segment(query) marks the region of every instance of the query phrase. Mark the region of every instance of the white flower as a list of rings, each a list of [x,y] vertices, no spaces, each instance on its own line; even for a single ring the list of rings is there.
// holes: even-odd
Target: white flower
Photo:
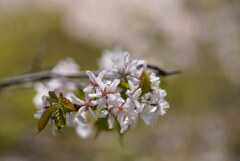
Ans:
[[[141,60],[131,60],[128,53],[121,53],[121,56],[119,56],[112,58],[112,62],[108,68],[99,73],[97,77],[93,72],[88,71],[86,72],[89,77],[90,84],[82,90],[84,91],[85,98],[82,100],[71,94],[76,87],[74,84],[67,82],[63,79],[52,79],[43,83],[36,83],[35,86],[38,93],[34,100],[39,107],[39,109],[34,116],[35,118],[39,119],[48,107],[53,105],[54,103],[50,104],[47,100],[46,96],[39,98],[43,95],[47,95],[49,90],[54,90],[56,94],[63,92],[66,97],[71,99],[71,103],[75,106],[74,111],[66,113],[66,126],[75,127],[78,135],[83,138],[89,137],[93,132],[92,125],[87,118],[87,114],[94,120],[98,121],[98,118],[107,118],[108,129],[113,129],[115,120],[117,120],[121,128],[120,133],[126,132],[129,127],[135,127],[139,116],[142,118],[146,125],[154,125],[158,117],[164,115],[169,105],[165,98],[166,94],[167,94],[165,90],[160,89],[160,78],[154,73],[149,74],[151,85],[149,91],[142,96],[142,90],[140,84],[143,71],[147,73],[146,68],[146,63]],[[78,67],[72,60],[68,60],[59,63],[52,71],[54,73],[64,75],[76,74],[80,71]],[[54,135],[57,128],[52,120],[51,121]],[[96,116],[98,112],[94,111],[99,109],[100,113]],[[127,84],[129,85],[129,89],[127,88]]]
[[[85,72],[88,74],[90,81],[90,83],[86,88],[85,87],[83,91],[86,92],[91,92],[93,88],[94,89],[97,91],[99,91],[102,85],[103,87],[104,85],[102,81],[102,77],[103,78],[105,73],[107,72],[105,71],[103,71],[97,75],[99,76],[97,77],[93,74],[95,73],[93,73],[89,71]]]
[[[74,127],[76,123],[76,118],[74,112],[70,112],[66,114],[66,125],[70,127]]]
[[[76,132],[80,138],[81,137],[83,139],[89,138],[92,134],[93,130],[93,127],[89,124],[84,124],[78,120],[73,112],[71,112],[66,114],[66,125],[70,127],[75,127]],[[86,113],[84,113],[86,112],[82,113],[83,118],[85,119],[86,117]]]
[[[107,50],[103,51],[102,57],[101,57],[99,61],[99,65],[101,69],[106,69],[107,71],[111,71],[113,66],[114,66],[114,61],[111,60],[114,59],[122,59],[123,57],[123,53],[121,49],[116,49],[113,51]]]
[[[36,113],[35,115],[34,113],[34,118],[39,119],[40,119],[42,115],[46,109],[46,108],[51,106],[51,104],[47,101],[47,97],[45,96],[46,95],[42,96],[42,97],[41,101],[42,99],[41,106],[37,112]]]
[[[59,61],[59,63],[51,70],[53,73],[65,76],[79,74],[80,70],[80,67],[76,64],[74,60],[70,58],[67,58],[67,59]]]
[[[76,127],[76,132],[78,135],[80,137],[84,139],[85,139],[89,138],[92,134],[93,132],[93,128],[88,124],[83,124],[80,122],[79,121]]]
[[[127,98],[126,103],[121,106],[118,107],[118,120],[121,127],[121,128],[120,132],[123,133],[127,130],[129,125],[133,125],[133,127],[136,122],[136,118],[137,120],[138,115],[137,111],[133,108],[135,108],[135,106],[129,98]]]
[[[160,78],[156,76],[156,74],[155,73],[151,73],[150,78],[151,84],[151,88],[154,89],[158,89],[160,85]]]
[[[167,101],[166,102],[164,98],[166,95],[166,91],[161,89],[156,89],[158,90],[153,90],[145,95],[143,101],[146,102],[143,112],[142,111],[141,116],[144,121],[147,125],[154,125],[156,121],[158,116],[160,115],[164,115],[166,113],[166,109],[169,108],[169,105]]]
[[[106,77],[108,77],[112,79],[120,79],[123,81],[130,80],[136,84],[140,82],[140,80],[139,79],[142,73],[142,70],[146,68],[146,64],[144,61],[136,60],[130,60],[129,55],[129,53],[125,52],[124,55],[124,57],[119,57],[114,59],[114,57],[112,60],[114,64],[113,65],[111,69],[106,73]],[[140,68],[141,67],[143,68]]]
[[[133,103],[134,103],[136,107],[138,112],[141,112],[143,108],[143,105],[139,102],[139,98],[142,92],[141,88],[135,88],[134,83],[133,85],[132,81],[129,80],[128,83],[130,87],[130,90],[127,90],[126,95],[127,93],[128,98],[130,98]]]
[[[88,96],[88,92],[87,94],[86,92],[85,99],[84,101],[79,99],[73,95],[71,97],[73,103],[77,105],[81,106],[78,111],[76,115],[76,116],[78,119],[78,120],[84,124],[88,123],[87,122],[83,116],[84,115],[82,115],[85,110],[87,110],[89,115],[95,120],[97,120],[97,118],[94,113],[92,109],[93,106],[96,106],[96,101],[94,101]]]
[[[166,91],[161,89],[159,89],[156,95],[158,95],[157,105],[156,109],[151,110],[150,112],[156,112],[160,115],[162,115],[166,114],[166,109],[170,108],[169,107],[169,103],[163,98],[166,96]]]
[[[44,95],[48,95],[49,90],[50,91],[54,91],[57,93],[61,92],[65,94],[65,96],[69,95],[72,91],[76,89],[76,85],[74,83],[68,82],[64,79],[52,79],[42,82],[38,82],[34,84],[35,89],[37,93],[33,100],[33,102],[37,107],[41,107],[42,105],[42,96]],[[60,61],[52,70],[53,73],[60,75],[68,75],[79,74],[80,70],[79,70],[80,68],[72,59],[68,58],[68,59]]]
[[[66,125],[70,127],[75,127],[77,135],[83,139],[89,138],[92,134],[93,130],[92,126],[89,124],[84,124],[81,122],[76,118],[74,113],[72,112],[66,114]],[[83,117],[86,118],[86,113],[83,113]]]
[[[117,110],[113,107],[111,108],[110,108],[107,110],[102,110],[100,114],[98,116],[99,118],[103,118],[108,117],[107,120],[109,128],[110,129],[112,129],[114,124],[114,118],[113,113],[117,113],[112,111]]]
[[[158,116],[157,113],[153,113],[152,111],[152,113],[149,111],[150,109],[149,105],[145,105],[145,107],[142,111],[141,113],[141,117],[145,124],[148,125],[154,125],[156,122]]]
[[[159,115],[163,115],[166,113],[166,109],[170,107],[169,106],[168,102],[164,99],[167,94],[166,91],[159,88],[160,82],[159,76],[158,78],[155,74],[156,73],[152,73],[150,76],[151,86],[151,91],[147,93],[143,96],[141,101],[143,102],[144,108],[142,112],[141,113],[141,117],[144,121],[146,125],[154,125]]]
[[[94,98],[100,98],[97,101],[98,107],[97,105],[97,109],[100,109],[104,107],[109,101],[110,103],[112,99],[116,99],[119,98],[120,95],[116,93],[116,89],[118,85],[120,82],[120,80],[119,79],[115,79],[113,82],[109,81],[110,82],[104,82],[106,83],[101,82],[100,89],[101,90],[97,90],[96,89],[97,93],[89,94],[89,97]]]
[[[114,124],[114,116],[117,116],[118,108],[120,106],[124,103],[124,101],[121,97],[120,94],[117,94],[113,95],[108,95],[108,98],[106,102],[107,106],[107,108],[106,109],[101,111],[101,112],[98,116],[99,118],[103,118],[108,117],[107,121],[109,126],[109,129],[112,129]]]

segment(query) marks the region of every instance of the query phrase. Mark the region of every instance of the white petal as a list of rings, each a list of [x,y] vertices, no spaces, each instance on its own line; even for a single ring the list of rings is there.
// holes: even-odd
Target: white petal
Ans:
[[[77,116],[82,114],[86,109],[86,106],[82,106],[82,108],[81,106],[77,113],[76,116],[77,114]]]
[[[150,113],[156,112],[157,111],[157,107],[155,105],[150,111]]]
[[[133,109],[134,107],[134,105],[130,98],[127,98],[126,102],[123,106],[129,109]]]
[[[95,115],[91,108],[89,106],[88,108],[88,113],[94,120],[98,120],[98,119]]]
[[[120,125],[123,125],[124,123],[124,116],[118,116],[118,121]]]
[[[70,58],[67,58],[67,59],[59,61],[59,63],[50,71],[56,74],[62,75],[66,75],[77,74],[79,73],[79,69],[80,69],[78,65],[79,64],[76,64],[74,60]]]
[[[86,104],[85,103],[85,102],[77,98],[76,96],[72,95],[70,97],[72,101],[73,104],[82,105]]]
[[[102,91],[104,91],[106,87],[106,85],[101,81],[103,80],[101,80],[98,78],[97,77],[96,82]]]
[[[140,113],[143,109],[144,105],[142,105],[139,101],[135,100],[133,101],[137,109],[137,112]]]
[[[112,101],[118,98],[113,94],[107,94],[108,99]]]
[[[90,102],[91,107],[92,106],[96,106],[98,102],[97,100],[94,100]]]
[[[52,132],[53,136],[56,136],[56,132],[57,128],[54,122],[52,121],[51,120],[52,126]]]
[[[121,105],[124,101],[122,98],[120,98],[116,95],[112,96],[111,97],[107,99],[107,102],[108,108],[117,107]],[[106,96],[112,95],[113,94],[110,94]]]
[[[95,98],[103,96],[102,95],[102,93],[101,92],[97,92],[99,93],[89,94],[90,99],[91,98]]]
[[[114,92],[115,91],[117,87],[120,82],[120,80],[119,79],[115,79],[109,87],[109,91]]]
[[[84,124],[87,124],[87,122],[83,117],[82,115],[77,115],[77,119],[80,120],[78,121]]]
[[[157,117],[156,118],[157,114],[158,113],[149,113],[148,109],[145,107],[141,113],[141,117],[143,121],[144,121],[146,125],[154,125],[156,121]]]
[[[42,98],[43,105],[44,107],[48,106],[49,102],[47,100],[47,96],[43,95]]]
[[[108,121],[109,129],[112,129],[114,124],[114,118],[110,113],[107,120]]]
[[[167,94],[165,90],[159,89],[160,98],[161,97],[165,97]]]
[[[108,111],[106,110],[105,110],[101,111],[101,112],[98,116],[98,118],[104,118],[108,115]]]
[[[98,104],[97,109],[99,109],[103,108],[106,104],[106,99],[104,98],[102,98],[98,100]]]
[[[93,73],[90,71],[86,71],[87,75],[88,75],[91,82],[95,83],[96,82],[96,78],[94,74],[95,73]]]
[[[83,89],[83,92],[89,92],[90,93],[93,88],[92,84],[88,85],[87,87]]]
[[[34,113],[34,118],[39,119],[40,119],[45,110],[46,109],[41,109],[37,111],[35,115]]]
[[[73,127],[74,126],[75,114],[72,112],[68,113],[66,115],[66,122],[67,126]]]
[[[139,97],[140,96],[142,92],[141,88],[139,88],[139,89],[135,91],[134,96],[135,99]]]
[[[120,133],[122,134],[128,129],[128,125],[127,124],[123,124],[121,127]]]
[[[124,62],[127,63],[130,61],[129,54],[130,53],[126,52],[124,54]]]
[[[93,130],[92,129],[90,126],[82,125],[83,124],[78,124],[78,126],[76,128],[76,132],[78,135],[80,137],[84,139],[89,138],[91,135]]]
[[[168,102],[166,101],[165,101],[161,103],[160,107],[159,114],[162,115],[166,114],[166,109],[170,107]]]
[[[139,60],[138,59],[137,64],[136,66],[143,65],[143,68],[146,68],[146,64],[147,65],[145,61],[143,60]]]
[[[128,80],[128,83],[130,87],[130,91],[133,93],[135,89],[133,82],[130,80]]]
[[[89,102],[90,98],[91,99],[89,95],[90,95],[90,92],[86,92],[85,95],[85,101]]]
[[[99,73],[98,77],[101,81],[104,76],[106,72],[104,69],[103,71]]]

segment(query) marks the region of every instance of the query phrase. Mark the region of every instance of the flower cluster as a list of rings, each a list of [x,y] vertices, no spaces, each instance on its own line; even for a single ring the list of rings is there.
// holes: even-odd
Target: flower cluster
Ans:
[[[73,91],[77,88],[75,84],[66,80],[62,78],[60,79],[51,79],[43,82],[39,82],[35,83],[35,89],[37,93],[33,100],[33,103],[39,108],[43,107],[44,105],[44,101],[42,101],[42,97],[43,95],[47,95],[49,91],[63,92],[66,95],[70,94]],[[70,58],[67,59],[62,61],[60,61],[51,71],[52,73],[64,76],[68,75],[72,75],[79,74],[80,72],[80,67]]]
[[[43,96],[42,99],[43,105],[34,117],[40,119],[38,124],[39,132],[46,126],[47,122],[51,122],[54,130],[56,129],[60,129],[65,125],[77,127],[79,131],[88,131],[85,133],[90,133],[91,130],[85,130],[95,125],[98,130],[103,126],[98,123],[100,122],[107,126],[109,130],[119,128],[119,132],[122,134],[130,128],[128,127],[135,127],[140,116],[142,118],[146,125],[154,125],[159,115],[164,115],[169,105],[167,101],[165,101],[166,91],[160,88],[160,79],[154,73],[148,74],[147,71],[145,62],[141,60],[131,60],[128,53],[124,53],[124,56],[112,60],[112,67],[102,71],[96,76],[93,72],[89,71],[86,72],[89,77],[90,83],[84,89],[80,90],[78,97],[72,93],[73,94],[68,94],[64,97],[62,93],[50,91],[48,96]]]
[[[35,89],[37,93],[33,100],[34,105],[35,104],[38,109],[37,113],[33,115],[36,119],[40,119],[43,113],[45,112],[46,108],[50,106],[50,104],[51,103],[47,101],[47,96],[49,92],[50,91],[54,91],[57,93],[63,92],[66,98],[70,98],[71,93],[77,90],[77,86],[72,82],[70,82],[62,77],[61,79],[51,79],[43,82],[39,82],[35,83]],[[80,67],[76,64],[74,60],[70,58],[60,61],[51,71],[52,73],[64,76],[75,75],[80,73]],[[82,138],[87,138],[91,135],[92,131],[92,127],[88,124],[83,124],[76,119],[74,113],[67,113],[66,116],[66,125],[71,127],[75,127],[76,129],[76,133]],[[53,121],[52,124],[52,129],[54,136],[56,133],[57,128],[55,125]]]

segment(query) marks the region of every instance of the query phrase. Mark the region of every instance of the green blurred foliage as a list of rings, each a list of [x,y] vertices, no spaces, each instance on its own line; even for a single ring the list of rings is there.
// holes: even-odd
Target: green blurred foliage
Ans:
[[[55,65],[58,61],[72,56],[76,62],[80,64],[82,69],[88,69],[92,70],[97,69],[97,58],[100,56],[101,50],[83,42],[80,42],[71,38],[64,33],[61,22],[61,18],[59,14],[55,13],[39,11],[40,10],[32,10],[14,14],[0,15],[0,77],[2,78],[30,72],[48,70]],[[1,93],[0,101],[2,110],[0,114],[0,138],[1,142],[0,147],[0,151],[10,147],[19,142],[27,131],[27,135],[37,132],[35,128],[36,122],[32,117],[35,112],[35,109],[32,103],[32,99],[34,95],[33,89],[24,89],[20,88]],[[92,60],[90,64],[88,60]]]
[[[80,42],[71,38],[64,33],[61,22],[61,17],[56,13],[46,12],[35,10],[25,11],[19,13],[4,16],[0,16],[0,33],[1,37],[0,39],[1,67],[0,69],[1,77],[10,76],[17,74],[24,71],[29,73],[29,70],[45,70],[50,68],[55,65],[58,61],[67,57],[74,57],[83,69],[97,69],[97,59],[101,51],[101,50],[83,42]],[[92,60],[90,64],[88,60]]]
[[[240,133],[239,118],[239,104],[240,106],[239,93],[240,89],[233,84],[226,78],[217,58],[211,53],[215,53],[214,44],[210,42],[196,42],[198,49],[198,59],[190,65],[189,69],[184,70],[180,75],[170,76],[162,79],[163,86],[168,92],[167,100],[170,102],[171,106],[166,116],[160,118],[156,126],[152,127],[145,126],[141,120],[136,128],[130,130],[124,135],[123,147],[119,143],[117,133],[101,133],[97,139],[91,138],[87,140],[82,140],[75,134],[74,129],[63,129],[64,137],[60,136],[52,137],[50,127],[47,127],[40,135],[33,135],[37,130],[37,121],[32,117],[36,110],[32,103],[32,99],[35,93],[33,89],[20,88],[14,88],[4,91],[0,94],[0,160],[95,160],[144,160],[193,160],[202,152],[214,150],[218,147],[222,147],[219,152],[229,155],[229,158],[233,160],[239,156],[240,139],[238,137]],[[0,15],[0,78],[11,76],[28,72],[48,70],[60,60],[71,56],[77,63],[81,65],[81,69],[86,69],[93,70],[97,69],[97,62],[103,49],[92,44],[76,40],[65,33],[61,21],[61,14],[54,12],[49,12],[32,9],[13,14]],[[214,5],[215,1],[210,6],[206,1],[198,1],[202,12],[209,12],[218,8],[225,4]],[[161,42],[166,43],[161,36],[160,39],[150,32],[148,37],[153,37]],[[155,48],[160,48],[157,44]],[[188,5],[196,5],[195,3]]]

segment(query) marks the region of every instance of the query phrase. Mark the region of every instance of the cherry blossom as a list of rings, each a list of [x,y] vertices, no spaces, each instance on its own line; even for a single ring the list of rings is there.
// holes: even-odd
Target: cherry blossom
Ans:
[[[158,117],[164,115],[169,107],[169,103],[165,99],[167,92],[160,88],[160,78],[153,72],[148,74],[145,61],[141,60],[130,59],[129,53],[126,52],[121,54],[122,55],[111,59],[112,61],[106,70],[101,71],[97,76],[91,71],[86,72],[89,78],[89,84],[84,88],[82,90],[84,97],[79,98],[72,93],[76,88],[74,84],[63,83],[57,79],[49,88],[42,83],[36,84],[36,89],[38,92],[37,97],[44,95],[50,90],[54,90],[56,93],[63,92],[65,96],[64,99],[69,100],[68,104],[60,108],[67,108],[66,117],[66,126],[75,127],[78,135],[83,138],[88,138],[93,132],[94,127],[98,128],[95,123],[97,123],[100,119],[105,118],[107,126],[110,130],[115,128],[116,123],[120,124],[120,129],[119,133],[122,134],[126,132],[130,127],[132,128],[136,126],[139,118],[142,118],[146,125],[153,125],[157,122]],[[57,65],[52,71],[58,74],[58,71],[62,71],[62,74],[78,73],[79,69],[77,65],[72,62],[73,61],[68,60]],[[33,116],[39,120],[47,107],[51,105],[47,96],[43,96],[40,102],[38,99],[39,111]],[[54,134],[57,128],[52,121]],[[50,84],[52,80],[45,83]],[[35,103],[37,100],[35,96]]]

